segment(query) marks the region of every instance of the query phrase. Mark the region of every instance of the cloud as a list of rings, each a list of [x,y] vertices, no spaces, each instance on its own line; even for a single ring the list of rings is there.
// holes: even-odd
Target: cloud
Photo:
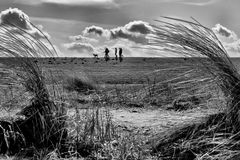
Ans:
[[[43,26],[41,25],[37,25],[34,27],[38,27],[36,28],[32,28],[31,30],[27,31],[36,38],[38,39],[43,38],[45,38],[45,36],[49,39],[52,37],[45,31],[43,31]]]
[[[227,49],[226,50],[233,52],[240,52],[240,40],[237,40],[237,41],[230,43],[223,44],[225,45],[223,46]]]
[[[143,44],[147,42],[148,41],[146,37],[148,35],[154,32],[153,28],[149,25],[149,23],[141,21],[133,21],[123,26],[111,29],[105,29],[101,27],[97,26],[91,26],[84,29],[83,34],[84,36],[95,35],[98,37],[100,36],[103,37],[107,38],[109,40],[122,38],[120,39],[127,39],[136,43],[140,43]]]
[[[149,35],[154,33],[154,30],[150,24],[146,22],[142,21],[132,21],[123,26],[116,27],[111,29],[106,29],[99,26],[91,26],[87,27],[82,31],[82,35],[71,36],[69,37],[72,42],[67,44],[64,44],[64,46],[67,50],[74,51],[80,53],[85,56],[87,55],[83,53],[92,53],[94,52],[99,54],[100,56],[104,54],[104,48],[107,47],[111,50],[110,55],[114,53],[114,49],[115,47],[119,48],[119,47],[123,48],[124,53],[124,56],[139,56],[137,57],[149,55],[149,54],[140,51],[135,48],[140,48],[143,44],[147,44]]]
[[[45,4],[43,3],[48,4],[56,4],[60,5],[77,6],[91,6],[104,5],[108,6],[107,5],[115,6],[117,5],[115,1],[113,0],[19,0],[16,2],[23,4],[34,5]]]
[[[219,1],[220,0],[162,0],[162,2],[166,2],[168,3],[170,2],[175,3],[179,3],[189,5],[201,6],[205,6],[208,5],[213,4]]]
[[[49,50],[50,51],[54,54],[51,56],[58,56],[56,57],[61,56],[59,57],[63,56],[64,56],[64,55],[59,48],[59,47],[53,44],[52,45],[46,41],[41,41]]]
[[[193,1],[189,0],[186,0],[186,1],[182,3],[190,5],[203,6],[210,5],[215,3],[219,1],[220,0],[197,0]]]
[[[94,52],[95,48],[89,43],[73,42],[72,43],[64,44],[64,47],[68,49],[68,50],[80,52],[78,53],[90,53]]]
[[[41,3],[49,4],[53,4],[69,6],[83,6],[96,7],[107,8],[105,9],[117,8],[118,6],[118,4],[113,0],[41,0]],[[22,0],[25,1],[27,0]]]
[[[141,21],[134,21],[132,22],[131,22],[127,24],[124,26],[125,30],[130,31],[128,32],[138,33],[145,34],[149,34],[153,32],[153,28],[149,25],[149,23]]]
[[[38,39],[48,37],[46,38],[50,38],[50,35],[46,32],[43,31],[43,26],[39,25],[35,27],[31,24],[30,19],[27,14],[26,14],[22,11],[16,8],[10,8],[5,10],[0,13],[0,24],[4,24],[11,25],[18,27],[24,30],[33,36]]]
[[[94,26],[87,27],[84,29],[83,34],[85,36],[94,35],[92,36],[96,35],[101,37],[101,36],[103,37],[110,38],[110,30],[106,29],[104,29],[101,27],[93,25]]]
[[[123,39],[127,39],[136,43],[144,44],[147,43],[148,39],[147,41],[146,36],[145,34],[136,34],[132,32],[126,31],[125,28],[115,28],[117,29],[112,29],[111,32],[111,37],[109,38],[113,39],[117,39],[121,38]]]
[[[86,37],[81,35],[77,35],[75,36],[70,36],[69,39],[73,41],[83,42],[86,43],[98,43],[98,40],[93,38]]]
[[[232,53],[236,53],[240,51],[240,40],[235,32],[220,24],[216,24],[212,29],[213,31],[222,43],[225,48],[229,53],[231,56],[235,56],[237,55]]]
[[[216,24],[212,29],[214,33],[218,35],[218,36],[222,36],[219,38],[223,38],[227,39],[226,38],[232,41],[236,41],[238,38],[235,32],[232,31],[225,27],[220,24]]]

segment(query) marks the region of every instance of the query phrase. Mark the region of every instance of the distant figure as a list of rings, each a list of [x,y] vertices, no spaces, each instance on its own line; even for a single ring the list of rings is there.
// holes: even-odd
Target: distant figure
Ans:
[[[93,53],[94,58],[98,58],[98,54],[95,54]]]
[[[105,56],[104,57],[105,61],[109,61],[110,60],[109,53],[110,52],[108,48],[105,48]]]
[[[119,61],[122,62],[123,60],[123,56],[122,52],[123,52],[122,48],[119,48]]]
[[[117,48],[115,48],[115,60],[118,61]]]

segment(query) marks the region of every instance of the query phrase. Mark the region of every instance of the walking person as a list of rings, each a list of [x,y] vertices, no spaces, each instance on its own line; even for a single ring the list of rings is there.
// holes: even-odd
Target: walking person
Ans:
[[[123,49],[121,48],[119,48],[119,61],[122,62],[123,60]]]
[[[115,60],[118,61],[117,48],[115,48]]]
[[[105,51],[105,55],[104,58],[106,62],[110,60],[109,53],[110,52],[108,48],[106,46],[104,53]]]

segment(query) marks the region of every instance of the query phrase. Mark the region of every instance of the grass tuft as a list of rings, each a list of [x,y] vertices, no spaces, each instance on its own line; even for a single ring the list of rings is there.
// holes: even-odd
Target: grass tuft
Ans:
[[[67,76],[64,82],[64,88],[67,90],[73,92],[71,91],[76,91],[78,93],[88,94],[93,93],[96,89],[97,91],[97,87],[95,83],[84,75],[67,75]]]
[[[165,136],[160,136],[156,139],[160,140],[154,144],[153,150],[159,152],[161,157],[164,159],[174,159],[183,158],[187,155],[193,159],[197,157],[200,159],[204,159],[207,157],[211,159],[220,159],[231,158],[234,156],[234,152],[238,151],[239,129],[240,125],[239,104],[240,86],[239,84],[240,76],[230,59],[225,49],[212,30],[202,25],[195,20],[191,21],[187,21],[173,18],[165,17],[167,21],[158,21],[160,25],[154,25],[155,33],[150,39],[149,45],[159,48],[159,50],[171,52],[181,56],[190,57],[202,57],[198,58],[202,65],[199,65],[198,68],[210,74],[215,83],[219,85],[225,95],[228,105],[224,113],[220,113],[208,117],[203,121],[198,123],[188,124],[182,127],[169,130]],[[234,141],[236,145],[232,145]]]
[[[25,144],[18,150],[14,150],[14,154],[29,147],[33,146],[38,149],[45,148],[52,148],[61,147],[61,144],[67,135],[65,128],[65,113],[61,107],[55,105],[55,104],[50,98],[45,79],[42,67],[35,63],[36,59],[41,57],[58,56],[48,39],[37,39],[35,38],[24,30],[13,25],[0,24],[0,57],[11,57],[13,61],[13,64],[4,63],[1,67],[1,69],[9,68],[8,69],[15,74],[10,80],[15,84],[19,84],[19,81],[25,89],[33,95],[29,105],[25,106],[23,110],[18,113],[22,118],[13,120],[11,124],[10,130],[1,125],[3,131],[18,133],[23,137]],[[1,153],[8,153],[12,151],[7,142],[4,146],[5,151],[1,150]],[[12,137],[9,141],[16,141]],[[7,138],[3,132],[3,138]]]

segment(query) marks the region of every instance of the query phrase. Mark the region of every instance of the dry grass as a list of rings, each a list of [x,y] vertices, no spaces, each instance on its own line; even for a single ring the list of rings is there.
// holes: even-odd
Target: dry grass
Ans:
[[[22,111],[17,114],[22,117],[10,122],[4,120],[0,122],[3,124],[7,123],[10,128],[3,125],[1,125],[1,140],[6,139],[6,134],[21,135],[20,137],[15,139],[13,137],[4,141],[6,142],[0,146],[5,149],[0,151],[3,153],[10,152],[11,154],[15,154],[27,147],[34,146],[37,150],[44,147],[49,148],[54,148],[58,147],[61,148],[61,144],[66,137],[64,111],[61,107],[57,106],[51,101],[44,77],[42,68],[35,62],[35,58],[49,56],[54,56],[57,54],[46,46],[48,45],[52,46],[48,39],[38,40],[23,30],[12,25],[8,25],[2,24],[0,27],[0,46],[1,56],[6,57],[15,57],[15,64],[3,64],[1,68],[6,68],[13,73],[10,81],[13,84],[21,84],[25,89],[33,95],[30,104],[24,107]],[[9,147],[20,141],[24,141],[22,145],[19,149]]]
[[[238,137],[239,129],[239,104],[238,106],[240,88],[239,84],[240,76],[237,71],[237,70],[229,58],[227,53],[221,43],[213,32],[213,31],[202,25],[195,20],[193,22],[181,20],[182,19],[167,18],[167,20],[172,20],[178,23],[159,21],[161,25],[154,26],[155,32],[151,39],[150,45],[158,47],[162,50],[176,53],[183,56],[192,57],[204,57],[199,59],[203,65],[198,67],[211,74],[215,82],[220,86],[225,96],[228,103],[227,110],[223,113],[218,114],[207,117],[205,121],[195,124],[191,124],[180,128],[176,128],[169,131],[166,136],[159,136],[157,144],[154,148],[155,151],[160,151],[160,156],[164,159],[179,159],[189,157],[188,159],[193,159],[197,157],[199,159],[230,159],[234,157],[238,151],[239,135]]]
[[[76,75],[76,74],[74,75],[67,75],[67,77],[65,79],[64,84],[63,84],[65,89],[69,91],[76,91],[77,93],[84,94],[88,94],[92,93],[97,90],[97,86],[96,83],[91,80],[85,75],[80,75],[82,74]]]

